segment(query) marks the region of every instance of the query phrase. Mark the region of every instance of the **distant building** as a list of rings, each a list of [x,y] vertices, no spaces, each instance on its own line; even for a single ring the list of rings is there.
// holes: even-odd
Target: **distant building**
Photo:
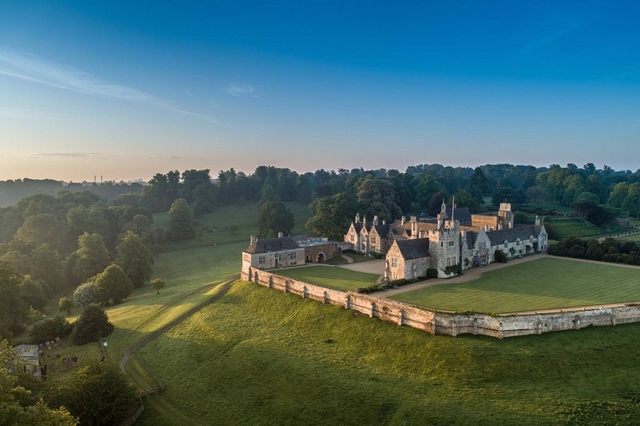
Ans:
[[[40,354],[38,346],[34,345],[20,345],[15,348],[18,354],[18,360],[22,366],[23,370],[23,373],[27,373],[36,376],[41,376]]]
[[[242,264],[241,275],[242,279],[250,279],[253,270],[259,270],[299,266],[309,263],[321,263],[341,253],[342,250],[339,243],[329,241],[325,238],[293,237],[284,237],[281,232],[277,238],[257,239],[252,235],[249,246],[242,254]]]
[[[377,216],[370,224],[356,216],[344,237],[344,241],[353,249],[366,255],[376,252],[386,254],[387,262],[385,274],[391,280],[413,278],[426,275],[426,268],[437,269],[439,278],[450,276],[444,270],[448,267],[458,265],[464,270],[476,265],[483,265],[495,261],[495,250],[503,250],[508,257],[515,257],[534,252],[546,252],[548,245],[548,236],[544,227],[537,217],[535,225],[515,225],[510,203],[501,203],[499,212],[472,215],[467,208],[456,209],[454,205],[449,209],[443,201],[440,213],[436,218],[420,220],[412,216],[408,222],[403,218],[389,225],[377,223]]]

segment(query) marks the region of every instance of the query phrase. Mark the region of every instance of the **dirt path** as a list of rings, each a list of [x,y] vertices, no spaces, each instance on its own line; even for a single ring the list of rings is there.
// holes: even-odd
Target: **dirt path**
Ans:
[[[189,310],[162,327],[136,343],[129,349],[124,352],[119,362],[120,369],[124,372],[124,368],[128,360],[135,352],[148,343],[153,340],[208,305],[217,301],[227,292],[233,283],[239,279],[239,275],[224,283],[219,291],[214,296]],[[210,288],[219,284],[214,284],[201,287],[169,302],[164,308],[181,300],[188,296],[200,291]]]

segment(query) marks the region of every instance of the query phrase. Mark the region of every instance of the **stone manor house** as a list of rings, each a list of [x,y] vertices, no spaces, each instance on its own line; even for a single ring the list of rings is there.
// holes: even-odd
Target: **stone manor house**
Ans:
[[[462,270],[490,263],[495,261],[495,252],[500,249],[509,257],[516,257],[535,252],[546,251],[548,244],[548,234],[537,216],[534,225],[515,225],[510,203],[501,203],[498,213],[470,214],[468,208],[456,209],[453,205],[449,210],[443,200],[440,213],[435,219],[418,220],[414,215],[408,222],[404,217],[389,224],[384,221],[380,224],[376,215],[371,223],[357,215],[343,238],[353,250],[368,255],[374,252],[386,255],[385,278],[390,280],[407,279],[426,276],[429,268],[436,269],[441,279],[452,275],[445,272],[445,268],[459,264]]]
[[[371,223],[357,215],[345,235],[343,243],[331,242],[325,238],[285,237],[280,233],[277,238],[256,239],[253,235],[249,246],[242,254],[241,279],[249,279],[256,270],[290,267],[325,261],[347,249],[351,249],[366,255],[377,253],[386,255],[385,280],[408,279],[427,276],[427,269],[436,269],[439,278],[447,278],[455,273],[447,268],[459,265],[462,270],[494,262],[496,250],[502,250],[508,258],[546,251],[548,246],[548,234],[537,216],[534,225],[515,225],[510,203],[501,203],[499,211],[495,213],[471,214],[467,208],[448,208],[443,201],[440,212],[436,218],[419,219],[413,215],[408,222],[404,217],[391,223],[379,222],[376,215]]]

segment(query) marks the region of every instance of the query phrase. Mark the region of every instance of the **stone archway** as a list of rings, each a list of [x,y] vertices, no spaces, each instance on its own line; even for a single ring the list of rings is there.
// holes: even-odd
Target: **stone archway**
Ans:
[[[324,262],[326,259],[326,257],[324,253],[319,253],[317,257],[317,262],[320,263]]]

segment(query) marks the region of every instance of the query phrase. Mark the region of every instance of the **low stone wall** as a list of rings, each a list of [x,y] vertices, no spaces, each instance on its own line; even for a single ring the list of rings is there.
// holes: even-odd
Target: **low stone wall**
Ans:
[[[423,330],[432,334],[441,334],[455,336],[463,334],[483,335],[499,338],[512,337],[583,328],[590,326],[604,326],[640,322],[640,303],[632,303],[600,308],[577,308],[548,313],[533,313],[490,315],[478,313],[459,313],[428,310],[403,303],[353,292],[345,292],[303,282],[265,271],[254,270],[251,277],[245,275],[247,279],[261,285],[284,292],[357,311],[372,317],[400,325],[404,325]]]

